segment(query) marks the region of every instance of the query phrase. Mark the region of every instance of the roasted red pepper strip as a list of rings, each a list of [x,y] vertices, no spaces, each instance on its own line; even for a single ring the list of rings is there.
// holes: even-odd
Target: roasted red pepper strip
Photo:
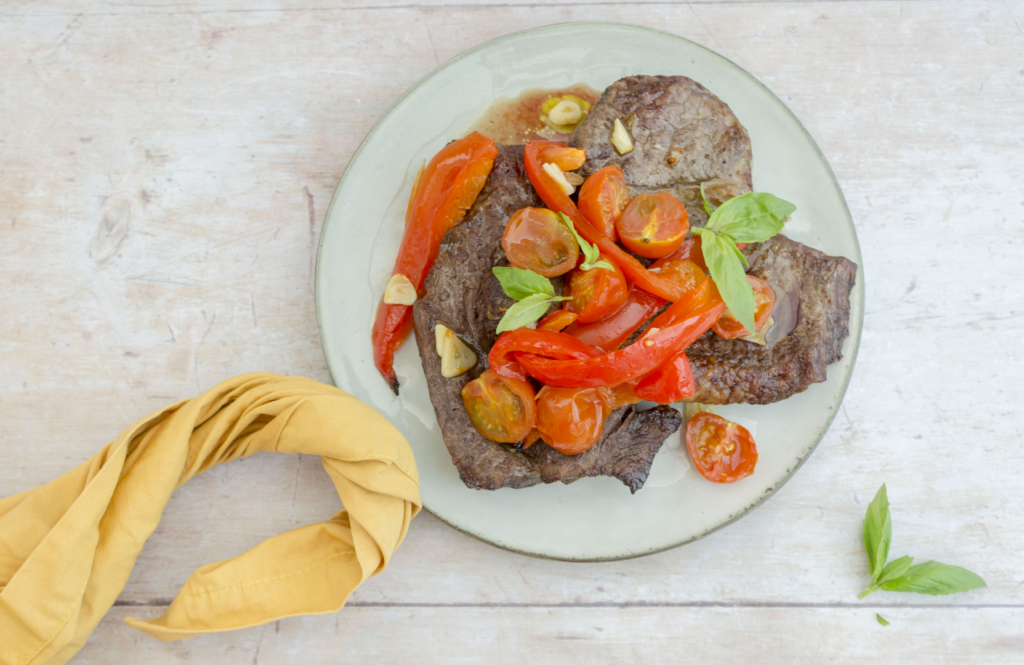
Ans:
[[[518,353],[540,354],[544,356],[561,360],[570,360],[596,357],[603,355],[600,350],[585,344],[573,337],[564,333],[547,330],[534,330],[527,328],[519,328],[502,334],[491,348],[488,357],[489,364],[499,375],[512,378],[525,379],[527,375],[515,358]]]
[[[639,289],[634,288],[626,302],[619,310],[606,319],[587,324],[573,324],[562,330],[587,344],[608,352],[618,349],[628,338],[657,312],[667,301]]]
[[[550,209],[561,212],[570,218],[579,234],[589,242],[598,246],[602,252],[620,268],[630,282],[647,292],[658,296],[668,301],[675,301],[682,295],[678,286],[649,272],[641,263],[621,248],[611,239],[596,229],[579,211],[576,205],[552,179],[543,171],[543,163],[554,162],[554,159],[545,159],[545,153],[556,153],[565,149],[565,144],[551,141],[532,141],[527,144],[525,150],[525,168],[529,179],[540,197]]]
[[[443,235],[461,219],[477,197],[489,174],[497,153],[493,140],[475,132],[464,138],[450,143],[437,153],[417,180],[401,245],[393,273],[405,275],[420,292],[437,255]],[[398,394],[398,381],[393,369],[394,354],[406,337],[412,325],[412,306],[386,304],[382,301],[378,309],[372,332],[375,365],[394,392]]]
[[[635,395],[643,399],[663,404],[668,404],[692,397],[695,393],[695,384],[690,363],[684,352],[680,352],[666,364],[642,378],[634,389]]]
[[[639,378],[657,369],[682,351],[713,324],[724,309],[724,302],[713,305],[706,305],[693,312],[682,321],[655,331],[649,331],[641,339],[625,348],[597,357],[569,360],[557,360],[532,353],[516,353],[516,358],[526,373],[547,385],[570,388],[613,386]]]

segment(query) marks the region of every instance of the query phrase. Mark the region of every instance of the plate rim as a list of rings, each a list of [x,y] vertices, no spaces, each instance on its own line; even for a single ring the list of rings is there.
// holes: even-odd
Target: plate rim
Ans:
[[[332,384],[337,385],[325,339],[321,309],[322,273],[320,269],[326,228],[340,191],[353,165],[361,155],[368,142],[380,129],[381,125],[403,101],[437,74],[480,50],[530,34],[566,29],[618,28],[658,34],[681,41],[731,65],[775,100],[790,115],[815,151],[838,192],[846,223],[851,231],[857,267],[853,292],[857,294],[861,304],[855,320],[850,322],[848,334],[856,337],[849,353],[850,364],[831,414],[824,423],[814,443],[808,447],[790,471],[753,503],[739,510],[722,522],[704,531],[675,543],[639,552],[620,555],[592,557],[565,557],[524,550],[476,534],[450,522],[423,503],[423,509],[452,529],[495,547],[532,558],[578,563],[620,561],[644,557],[678,548],[702,539],[736,522],[756,510],[788,483],[813,454],[829,430],[845,397],[856,366],[862,336],[866,297],[863,258],[855,223],[844,193],[832,168],[817,142],[791,108],[756,76],[730,59],[696,41],[670,32],[624,22],[572,21],[544,25],[505,34],[478,44],[460,53],[429,72],[403,93],[379,116],[353,153],[339,179],[325,213],[319,236],[314,271],[314,301],[320,345]]]

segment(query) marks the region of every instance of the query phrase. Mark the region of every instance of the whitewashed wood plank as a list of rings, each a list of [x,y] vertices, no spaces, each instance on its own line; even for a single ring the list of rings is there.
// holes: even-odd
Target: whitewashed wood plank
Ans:
[[[118,608],[105,618],[103,628],[71,662],[86,665],[137,663],[217,662],[226,665],[361,663],[401,664],[550,662],[563,664],[716,662],[793,663],[926,663],[930,665],[977,663],[1019,663],[1024,653],[1024,609],[949,609],[939,610],[862,608],[854,611],[838,608],[518,607],[347,607],[337,614],[289,619],[259,628],[165,644],[125,626],[123,616],[148,616],[156,613],[140,608]],[[877,610],[892,623],[886,628],[875,622]]]
[[[747,6],[456,7],[345,11],[14,18],[0,22],[0,60],[7,64],[0,114],[0,226],[4,310],[17,314],[0,320],[0,410],[8,424],[0,434],[0,496],[28,489],[83,461],[134,419],[238,372],[262,369],[326,379],[309,288],[312,252],[326,203],[355,146],[386,106],[437,64],[494,35],[559,20],[616,19],[667,29],[706,43],[759,76],[802,117],[833,164],[858,223],[867,264],[868,312],[861,356],[843,409],[822,446],[789,486],[751,517],[698,544],[639,561],[583,566],[525,559],[480,544],[425,516],[417,521],[390,571],[357,591],[358,602],[602,602],[609,601],[846,602],[861,589],[865,569],[856,530],[866,502],[882,480],[889,483],[896,521],[894,551],[959,563],[982,573],[993,588],[954,599],[956,603],[1021,604],[1024,492],[1020,478],[1021,326],[1022,136],[1024,43],[1012,13],[1020,4],[964,3],[824,3]],[[123,598],[143,602],[170,597],[195,566],[241,552],[273,533],[331,515],[337,502],[314,459],[262,457],[214,470],[181,490],[141,560]]]

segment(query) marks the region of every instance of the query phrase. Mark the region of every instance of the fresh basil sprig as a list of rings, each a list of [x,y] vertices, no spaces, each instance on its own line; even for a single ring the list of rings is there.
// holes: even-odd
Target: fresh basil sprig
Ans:
[[[707,224],[702,228],[693,228],[691,233],[701,237],[703,257],[711,275],[727,307],[751,334],[755,331],[755,304],[753,291],[746,277],[744,267],[748,263],[737,247],[737,243],[750,243],[763,242],[780,231],[786,220],[797,209],[794,204],[767,193],[749,193],[730,199],[714,210],[706,200],[703,182],[700,189],[704,209],[710,215]]]
[[[862,598],[878,590],[921,593],[931,595],[945,595],[988,586],[980,576],[963,568],[932,561],[914,565],[912,556],[904,556],[886,564],[891,538],[891,520],[886,488],[883,484],[869,505],[863,523],[863,539],[873,580],[859,597]]]
[[[506,295],[518,301],[505,312],[497,328],[498,333],[523,327],[540,319],[548,310],[551,302],[568,300],[568,297],[556,296],[552,285],[548,279],[532,271],[513,267],[494,267],[492,271],[499,281]]]
[[[596,246],[589,243],[578,234],[571,219],[563,213],[558,213],[560,221],[568,228],[575,238],[584,256],[584,262],[579,266],[580,270],[585,271],[595,268],[613,269],[611,265],[606,261],[600,260],[600,250]]]

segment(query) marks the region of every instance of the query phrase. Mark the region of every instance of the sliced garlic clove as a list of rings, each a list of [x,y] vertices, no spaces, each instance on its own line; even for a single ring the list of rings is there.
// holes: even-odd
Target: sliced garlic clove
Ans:
[[[578,102],[568,99],[563,99],[548,112],[548,119],[551,123],[559,125],[574,125],[582,119],[583,110]]]
[[[579,174],[573,171],[567,171],[562,173],[563,174],[567,182],[574,187],[578,187],[582,185],[585,181],[583,177]]]
[[[620,155],[624,155],[632,151],[634,146],[632,138],[620,119],[616,118],[613,124],[610,141]]]
[[[451,378],[461,375],[476,365],[477,361],[476,354],[450,330],[445,336],[444,345],[441,355],[441,372],[443,377]]]
[[[568,182],[563,171],[554,163],[544,163],[542,169],[550,176],[566,195],[571,195],[575,190],[573,186]]]
[[[435,336],[436,352],[439,357],[443,355],[444,348],[447,337],[454,334],[452,331],[442,324],[437,324],[435,327]]]
[[[385,290],[383,302],[390,305],[404,305],[411,306],[416,302],[417,298],[416,288],[412,283],[404,274],[396,273],[390,279]]]

